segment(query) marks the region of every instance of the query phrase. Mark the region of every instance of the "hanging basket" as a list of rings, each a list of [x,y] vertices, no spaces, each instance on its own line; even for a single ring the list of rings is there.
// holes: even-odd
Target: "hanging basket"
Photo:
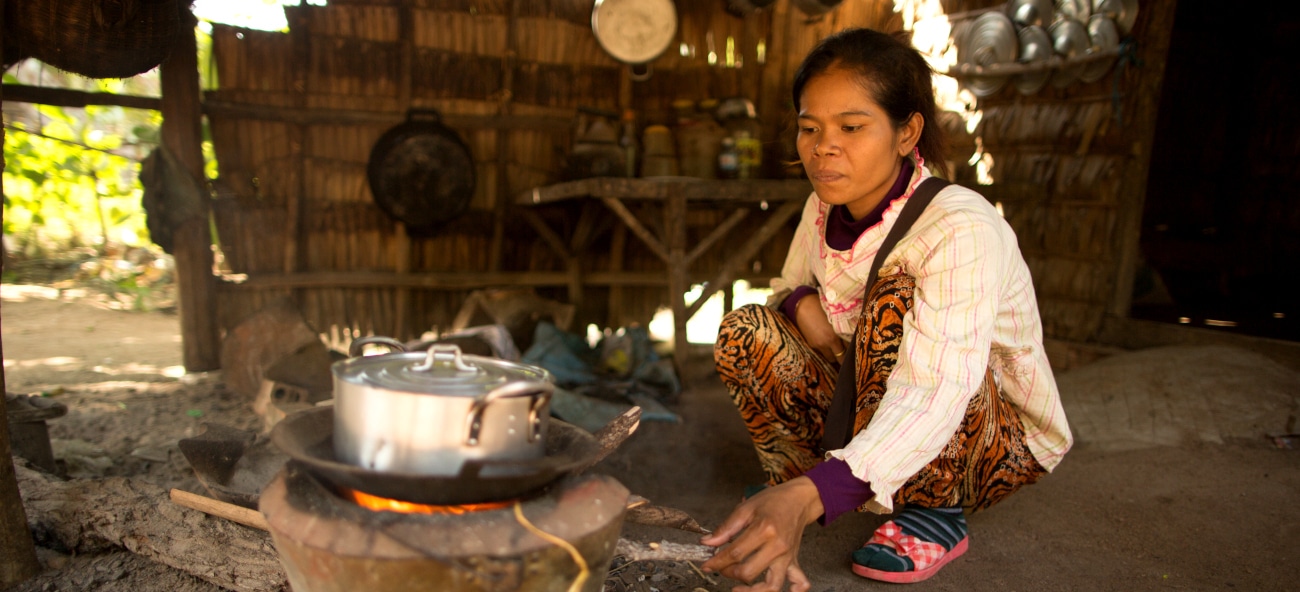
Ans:
[[[189,5],[183,0],[12,0],[5,3],[6,62],[12,45],[23,56],[32,57],[61,69],[92,78],[127,78],[154,68],[171,54],[180,22],[180,11]]]

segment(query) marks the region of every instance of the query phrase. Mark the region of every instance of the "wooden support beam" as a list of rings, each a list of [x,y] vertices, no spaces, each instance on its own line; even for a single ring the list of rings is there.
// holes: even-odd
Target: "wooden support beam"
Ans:
[[[28,527],[27,517],[16,479],[15,469],[12,461],[7,406],[0,402],[0,589],[7,589],[38,574],[41,568],[35,553],[33,540]],[[3,46],[5,4],[6,0],[0,0],[0,46]],[[0,105],[2,105],[9,91],[7,84],[0,92]],[[0,387],[5,386],[4,366],[0,363]],[[3,145],[5,130],[0,126],[0,145]],[[0,172],[4,171],[4,156],[0,153]],[[0,273],[4,272],[3,255],[0,251]],[[3,197],[3,182],[0,174],[0,197]],[[0,209],[0,226],[3,226],[3,209]],[[3,346],[0,344],[0,359],[3,359]]]
[[[543,240],[554,252],[558,256],[563,259],[567,259],[571,257],[571,253],[564,241],[557,233],[553,231],[547,223],[534,210],[524,209],[522,213],[523,218],[529,223]]]
[[[737,279],[739,269],[752,259],[761,247],[795,214],[803,208],[804,203],[791,201],[782,204],[748,241],[736,251],[734,255],[725,262],[717,276],[708,283],[701,295],[687,310],[683,322],[695,315],[711,296]]]
[[[686,322],[689,316],[686,312],[684,295],[689,287],[688,271],[685,264],[686,250],[686,226],[687,202],[685,196],[672,196],[667,199],[664,210],[664,225],[667,232],[666,240],[668,253],[668,290],[673,314],[674,328],[674,344],[673,357],[679,376],[686,376],[689,345],[686,332]]]
[[[208,98],[203,104],[206,115],[239,119],[256,119],[281,122],[298,125],[398,125],[406,120],[405,113],[338,109],[315,109],[305,110],[288,107],[249,104],[223,100],[218,92],[208,92]],[[440,122],[453,129],[524,129],[560,133],[571,133],[576,110],[573,115],[475,115],[444,113]]]
[[[496,128],[496,192],[493,210],[494,218],[489,256],[489,271],[501,271],[504,247],[506,219],[511,195],[509,174],[511,134],[508,128]],[[518,43],[518,25],[521,0],[511,0],[507,21],[506,40],[507,45],[505,54],[502,58],[502,75],[501,86],[498,92],[498,116],[509,116],[512,111],[514,74]]]
[[[81,108],[93,105],[116,106],[159,111],[162,107],[162,99],[157,97],[81,91],[77,90],[5,83],[2,87],[5,101],[27,103],[62,107]]]
[[[522,272],[416,272],[400,274],[394,272],[368,271],[335,272],[301,272],[293,274],[265,273],[249,276],[230,276],[217,285],[220,291],[235,291],[310,288],[403,288],[445,290],[468,290],[497,287],[538,286],[568,286],[570,281],[569,273],[552,271]],[[660,287],[669,285],[664,271],[590,271],[583,274],[582,281],[584,286]],[[744,279],[755,284],[766,282],[773,278],[771,274],[738,274],[732,279]],[[701,283],[712,279],[704,273],[687,273],[687,283]]]
[[[209,199],[201,199],[201,214],[181,223],[174,233],[174,256],[179,297],[179,307],[182,335],[183,363],[188,372],[215,370],[220,367],[219,336],[215,313],[212,242],[209,223]],[[177,33],[176,44],[169,58],[160,65],[160,78],[163,96],[161,106],[163,120],[161,134],[163,147],[171,152],[200,188],[206,189],[201,129],[200,88],[194,27],[197,21],[186,9]]]
[[[612,197],[624,200],[641,200],[662,201],[674,196],[684,197],[692,203],[713,204],[805,201],[813,190],[808,180],[777,180],[759,179],[737,180],[713,180],[682,178],[666,179],[653,179],[610,177],[597,177],[554,184],[525,191],[516,196],[516,203],[522,205],[538,205],[582,197]]]
[[[620,224],[615,226],[611,239],[610,248],[610,262],[609,267],[610,271],[615,273],[623,271],[626,244],[628,231],[626,226]],[[618,285],[610,285],[609,292],[607,318],[607,324],[611,327],[623,327],[623,287]]]
[[[605,196],[602,200],[608,208],[612,210],[627,226],[653,253],[666,263],[670,261],[669,250],[654,235],[651,231],[644,226],[622,203],[619,199]]]
[[[1134,282],[1140,256],[1141,225],[1150,170],[1151,148],[1154,142],[1157,114],[1159,107],[1177,0],[1156,0],[1143,6],[1147,30],[1138,36],[1143,40],[1138,57],[1142,64],[1138,87],[1129,94],[1130,113],[1134,114],[1133,123],[1129,125],[1127,138],[1133,148],[1132,157],[1125,169],[1119,197],[1121,206],[1114,245],[1119,259],[1115,273],[1114,290],[1109,311],[1114,316],[1127,317],[1131,310]]]
[[[748,208],[737,208],[723,223],[715,228],[698,244],[685,256],[684,265],[689,268],[695,261],[716,243],[728,234],[733,228],[747,217],[748,213]]]

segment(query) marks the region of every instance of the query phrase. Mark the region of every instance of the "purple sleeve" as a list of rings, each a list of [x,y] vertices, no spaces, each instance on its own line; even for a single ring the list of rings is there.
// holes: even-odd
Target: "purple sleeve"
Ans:
[[[795,320],[795,316],[797,304],[804,296],[817,293],[817,289],[809,286],[799,286],[793,290],[789,296],[781,303],[780,310],[791,320]]]
[[[830,523],[841,515],[854,510],[872,499],[875,495],[869,484],[857,478],[852,472],[848,464],[841,459],[833,458],[817,465],[805,473],[813,482],[817,489],[824,508],[823,516],[819,520],[820,524],[825,525]]]

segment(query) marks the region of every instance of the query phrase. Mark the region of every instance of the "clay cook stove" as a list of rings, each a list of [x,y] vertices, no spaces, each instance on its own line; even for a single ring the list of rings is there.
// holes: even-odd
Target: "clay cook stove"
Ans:
[[[579,428],[551,419],[543,458],[525,461],[467,462],[459,475],[446,477],[369,470],[335,461],[333,449],[333,410],[327,407],[296,413],[279,423],[271,437],[292,459],[260,495],[259,508],[266,518],[279,556],[294,592],[507,591],[599,591],[614,554],[629,497],[628,490],[610,476],[574,474],[598,458],[602,450],[594,437]]]

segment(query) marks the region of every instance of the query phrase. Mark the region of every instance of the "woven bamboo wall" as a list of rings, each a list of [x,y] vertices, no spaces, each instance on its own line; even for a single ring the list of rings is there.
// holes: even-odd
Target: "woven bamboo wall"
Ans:
[[[564,263],[501,203],[532,187],[557,181],[572,139],[569,126],[579,105],[615,111],[626,105],[635,109],[642,123],[670,123],[673,100],[745,96],[754,100],[762,117],[766,175],[779,176],[793,155],[790,79],[803,56],[822,36],[853,25],[899,31],[902,22],[890,1],[847,2],[820,19],[810,19],[786,0],[742,19],[724,12],[725,2],[679,3],[678,41],[652,65],[646,81],[627,81],[625,69],[601,50],[590,31],[591,0],[518,1],[504,0],[332,0],[327,7],[289,7],[290,35],[215,27],[213,34],[219,89],[208,93],[208,102],[256,108],[285,107],[304,113],[368,113],[370,119],[302,123],[235,111],[209,112],[223,196],[216,208],[220,238],[231,269],[238,273],[394,271],[564,271]],[[1034,273],[1048,336],[1081,340],[1094,333],[1114,290],[1120,202],[1132,141],[1116,120],[1110,79],[1022,97],[1009,88],[982,101],[983,123],[972,135],[955,134],[955,160],[960,163],[973,152],[976,136],[995,159],[994,185],[979,188],[991,201],[1001,201]],[[478,183],[470,213],[433,237],[408,237],[375,207],[364,173],[371,146],[412,107],[435,108],[445,115],[538,116],[553,123],[526,130],[456,129],[473,153]],[[368,332],[405,335],[448,323],[466,294],[464,290],[300,288],[231,291],[221,304],[226,326],[272,298],[292,293],[318,328],[336,324]],[[598,323],[612,317],[645,321],[668,300],[664,288],[627,289],[622,311],[605,311],[607,288],[588,287],[577,321]],[[757,256],[755,273],[779,272],[790,234],[788,229]],[[583,269],[608,269],[612,228],[598,228]],[[657,271],[663,264],[630,236],[623,269]],[[563,234],[576,223],[581,203],[551,206],[539,212]],[[709,37],[720,55],[731,37],[743,68],[711,67],[706,60]],[[696,240],[726,217],[728,212],[692,212],[689,237]],[[504,210],[507,226],[500,261],[491,261],[493,214]],[[695,270],[704,273],[718,266],[725,245],[702,257]],[[946,2],[949,13],[993,6],[988,2]],[[1129,69],[1118,80],[1121,93],[1142,73]],[[651,207],[639,216],[653,228],[663,214]],[[956,180],[973,185],[973,169],[955,170]],[[1140,14],[1136,33],[1139,40],[1149,25]],[[961,121],[945,116],[944,126],[959,131]],[[566,292],[558,288],[541,292],[564,301]],[[403,318],[393,312],[402,300],[409,309]],[[694,56],[682,56],[678,44],[694,47]]]

